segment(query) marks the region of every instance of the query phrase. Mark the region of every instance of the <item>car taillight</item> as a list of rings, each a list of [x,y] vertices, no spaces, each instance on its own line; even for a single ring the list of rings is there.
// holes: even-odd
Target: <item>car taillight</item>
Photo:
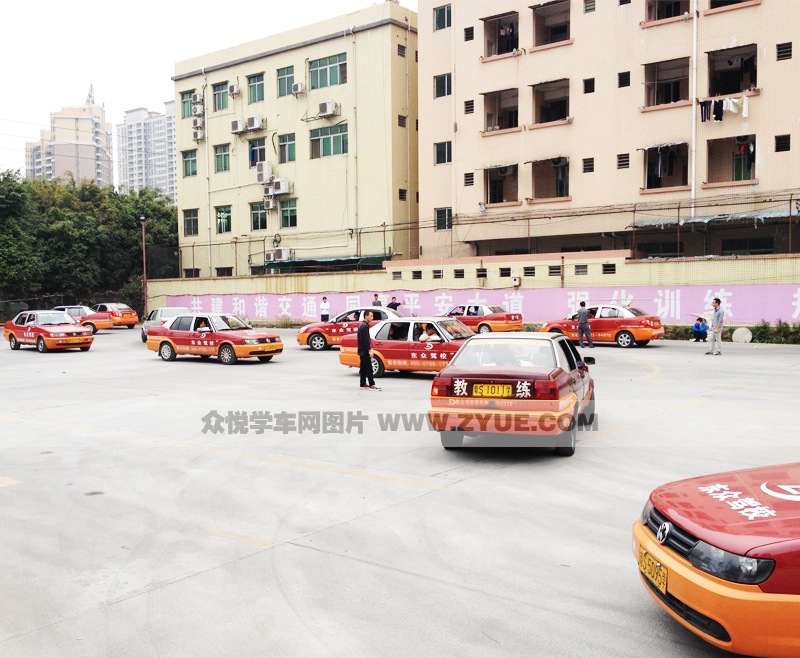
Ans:
[[[652,322],[650,320],[646,319],[642,319],[641,321],[640,319],[640,325],[644,327],[651,326],[652,326]]]
[[[558,387],[556,382],[552,380],[537,380],[534,387],[536,396],[536,399],[543,400],[558,400]]]
[[[431,395],[439,397],[446,397],[452,395],[452,379],[449,377],[438,377],[437,375],[432,384]]]
[[[114,311],[113,314],[113,315],[119,317],[123,316],[123,313],[118,311]]]

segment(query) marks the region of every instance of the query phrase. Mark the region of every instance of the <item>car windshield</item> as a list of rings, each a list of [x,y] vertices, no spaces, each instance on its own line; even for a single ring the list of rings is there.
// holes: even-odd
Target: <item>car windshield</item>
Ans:
[[[493,367],[522,367],[555,368],[555,359],[550,341],[533,339],[529,340],[509,339],[476,340],[466,343],[452,360],[450,365],[460,367],[488,368]]]
[[[505,309],[499,306],[490,306],[488,307],[491,313],[506,313]]]
[[[67,313],[54,311],[47,313],[42,313],[38,314],[36,324],[40,326],[66,324],[76,324],[75,320]]]
[[[474,335],[474,332],[460,321],[455,319],[443,320],[439,323],[439,327],[454,340],[466,339]]]
[[[188,313],[190,312],[188,308],[178,307],[172,308],[162,308],[160,313],[162,318],[170,318],[182,313]]]
[[[638,308],[634,307],[626,307],[625,310],[631,313],[635,316],[642,316],[649,315],[649,314]]]
[[[247,329],[250,327],[237,317],[233,315],[220,315],[212,318],[212,322],[213,326],[216,331],[237,330]]]

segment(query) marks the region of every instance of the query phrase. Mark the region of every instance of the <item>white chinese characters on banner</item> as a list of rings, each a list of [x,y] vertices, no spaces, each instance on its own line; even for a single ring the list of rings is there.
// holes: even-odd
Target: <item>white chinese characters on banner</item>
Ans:
[[[411,316],[415,315],[416,311],[420,310],[419,293],[406,293],[404,297],[403,305],[407,314]]]
[[[303,296],[302,301],[302,318],[316,318],[316,308],[317,310],[316,298],[312,296]]]
[[[733,316],[733,292],[722,288],[715,292],[708,288],[704,298],[704,310],[710,314],[713,313],[713,307],[712,303],[715,297],[721,299],[721,307],[723,308],[725,319],[729,318]]]
[[[190,307],[191,311],[197,313],[202,311],[202,299],[198,297],[193,297],[190,303]]]
[[[232,314],[241,317],[246,317],[245,304],[245,299],[240,297],[234,296],[232,299]]]
[[[575,291],[567,293],[567,315],[573,315],[577,310],[581,301],[589,303],[589,294],[585,291]]]
[[[279,311],[279,317],[292,317],[291,306],[292,298],[287,296],[283,296],[278,299]]]
[[[436,315],[441,316],[446,315],[453,307],[453,296],[446,293],[440,293],[434,299],[435,303]]]
[[[512,293],[505,293],[504,296],[506,303],[506,310],[510,313],[516,313],[523,314],[523,307],[524,297],[521,292],[514,292]]]
[[[219,297],[211,297],[211,313],[223,313],[223,298]]]
[[[255,310],[254,315],[258,318],[267,318],[268,301],[268,297],[264,295],[257,295],[254,302]]]
[[[361,306],[360,297],[359,295],[347,295],[345,299],[345,310],[351,310],[357,308]]]
[[[476,292],[475,296],[467,300],[467,305],[486,305],[488,302],[488,300],[482,296],[480,292]]]
[[[681,311],[680,307],[681,295],[681,290],[673,290],[665,289],[663,290],[658,290],[656,298],[653,300],[656,304],[657,308],[656,313],[660,318],[665,319],[671,318],[676,320],[680,320]]]
[[[615,290],[611,298],[610,303],[616,305],[626,307],[631,305],[634,298],[634,294],[626,294],[626,292],[623,288],[622,290]]]
[[[800,316],[800,288],[797,288],[795,292],[794,291],[792,306],[794,310],[791,316],[794,319],[798,319]]]

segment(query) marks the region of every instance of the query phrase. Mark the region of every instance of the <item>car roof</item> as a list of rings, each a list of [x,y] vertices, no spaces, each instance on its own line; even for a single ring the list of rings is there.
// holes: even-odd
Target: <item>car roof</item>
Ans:
[[[501,339],[522,340],[533,340],[553,342],[563,337],[563,334],[558,333],[532,332],[504,332],[498,333],[477,334],[469,339],[471,341],[475,340],[488,341]]]
[[[400,317],[381,320],[378,322],[392,322],[392,323],[401,321],[432,322],[453,321],[457,319],[449,316],[415,316],[411,317],[407,316],[400,316]]]
[[[26,309],[18,312],[15,316],[24,313],[43,313],[64,312],[56,309]]]

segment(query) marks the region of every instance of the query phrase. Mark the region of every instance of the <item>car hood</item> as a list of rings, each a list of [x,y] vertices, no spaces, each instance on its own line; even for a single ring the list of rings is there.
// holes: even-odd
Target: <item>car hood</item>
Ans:
[[[250,329],[243,329],[241,330],[228,330],[217,332],[222,335],[233,336],[243,339],[272,338],[279,338],[278,335],[262,331]]]
[[[650,498],[654,506],[670,520],[703,541],[741,556],[758,547],[800,537],[800,462],[702,476],[663,485],[653,491]],[[754,510],[756,502],[765,516],[750,519],[745,510]]]

